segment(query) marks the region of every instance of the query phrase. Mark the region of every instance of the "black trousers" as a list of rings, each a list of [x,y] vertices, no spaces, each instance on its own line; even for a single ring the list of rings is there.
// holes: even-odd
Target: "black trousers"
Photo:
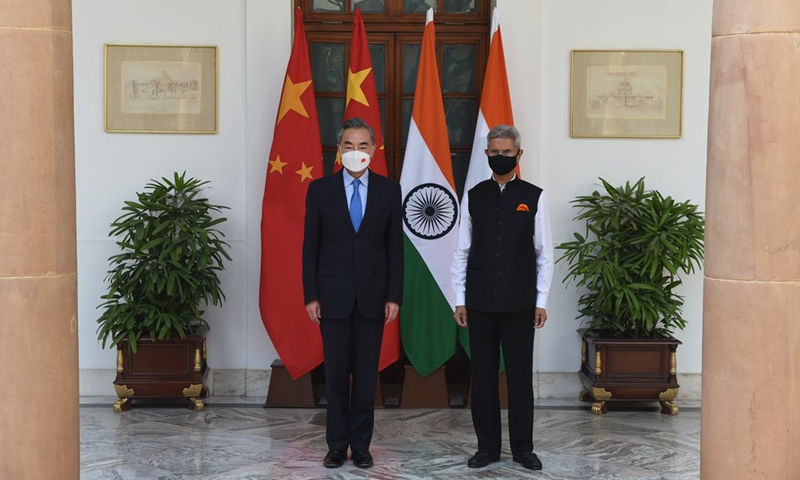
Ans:
[[[508,415],[510,446],[513,454],[523,454],[533,451],[533,397],[532,372],[534,329],[533,325],[534,311],[499,313],[468,310],[468,323],[472,370],[472,418],[478,441],[478,451],[490,453],[501,453],[501,419],[498,386],[500,347],[502,343],[508,389]]]
[[[354,451],[368,450],[371,441],[374,422],[374,405],[384,319],[366,319],[361,316],[356,305],[348,319],[321,319],[320,327],[322,336],[327,403],[327,417],[326,438],[329,450],[346,451],[348,446]],[[352,375],[352,391],[350,381]]]

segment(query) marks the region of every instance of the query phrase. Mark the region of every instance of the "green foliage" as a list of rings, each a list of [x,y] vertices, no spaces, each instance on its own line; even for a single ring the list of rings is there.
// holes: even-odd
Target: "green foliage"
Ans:
[[[585,221],[584,234],[574,233],[575,239],[555,247],[564,251],[558,262],[566,260],[570,267],[564,281],[576,281],[576,286],[587,291],[578,300],[580,316],[590,320],[589,331],[601,336],[637,338],[664,338],[672,335],[675,329],[683,329],[686,323],[681,314],[684,299],[675,292],[681,283],[680,272],[688,274],[701,267],[703,258],[704,220],[696,205],[687,202],[678,202],[655,191],[645,190],[644,178],[617,188],[600,178],[605,191],[578,197],[570,203],[580,211],[573,219]]]
[[[122,209],[124,213],[111,224],[110,236],[117,237],[121,252],[108,258],[111,268],[107,273],[108,292],[101,297],[104,301],[97,307],[105,309],[98,320],[97,335],[104,348],[110,338],[110,348],[126,337],[132,351],[136,352],[136,342],[144,334],[155,340],[165,340],[176,334],[183,338],[207,326],[200,305],[220,305],[225,299],[217,273],[224,269],[224,260],[231,261],[226,249],[230,247],[222,238],[224,234],[215,227],[227,220],[223,217],[211,217],[229,207],[213,205],[200,194],[207,183],[176,172],[172,181],[163,177],[161,182],[152,180],[145,186],[145,191],[137,194],[137,201],[127,201]]]

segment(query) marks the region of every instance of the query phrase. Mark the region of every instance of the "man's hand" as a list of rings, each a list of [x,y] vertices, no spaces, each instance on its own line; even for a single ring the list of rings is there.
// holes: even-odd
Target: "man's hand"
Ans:
[[[306,304],[306,310],[311,321],[318,325],[320,324],[321,309],[319,301],[315,300]]]
[[[454,319],[458,326],[462,327],[466,327],[468,323],[467,318],[467,310],[464,305],[460,305],[455,308]]]
[[[389,324],[396,319],[399,311],[399,304],[392,302],[386,302],[385,307],[385,324]]]
[[[547,314],[545,308],[536,308],[534,316],[534,328],[538,329],[544,326],[547,319]]]

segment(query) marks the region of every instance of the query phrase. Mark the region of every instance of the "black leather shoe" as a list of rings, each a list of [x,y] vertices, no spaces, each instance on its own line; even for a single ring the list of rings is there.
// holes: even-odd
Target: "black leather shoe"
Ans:
[[[499,461],[500,457],[500,453],[488,453],[478,451],[474,456],[469,459],[467,463],[468,467],[473,468],[479,468],[487,466],[491,463]]]
[[[531,453],[518,454],[520,455],[514,454],[513,457],[513,461],[521,464],[525,468],[531,470],[542,470],[542,464],[535,453],[529,452]]]
[[[342,466],[346,458],[346,452],[338,451],[334,450],[330,450],[325,457],[323,461],[323,466],[327,468],[337,468]]]
[[[352,451],[352,457],[353,465],[359,468],[369,468],[373,466],[373,458],[368,450],[364,450],[362,451]]]

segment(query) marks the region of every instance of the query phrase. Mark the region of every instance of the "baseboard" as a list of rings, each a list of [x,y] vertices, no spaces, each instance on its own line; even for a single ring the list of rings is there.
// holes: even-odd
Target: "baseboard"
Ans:
[[[219,369],[211,369],[206,386],[210,389],[212,395],[223,396],[252,397],[266,398],[268,390],[271,370]],[[582,387],[577,373],[567,372],[538,372],[533,375],[534,396],[538,399],[577,399]],[[112,396],[116,393],[112,385],[117,372],[112,369],[81,369],[80,374],[80,396]],[[693,374],[678,374],[680,389],[677,400],[701,400],[701,373]]]
[[[271,373],[271,369],[265,370],[221,369],[212,369],[209,385],[212,395],[223,396],[260,397],[266,399],[269,383]]]
[[[212,395],[224,396],[257,397],[266,398],[271,370],[218,369],[210,369],[206,383]],[[116,374],[115,369],[81,369],[79,373],[79,391],[81,397],[94,396],[115,396],[115,390],[113,384]]]
[[[79,392],[80,396],[103,396],[107,397],[116,396],[115,390],[113,386],[113,382],[116,377],[116,369],[81,369],[79,372]]]
[[[539,372],[534,374],[534,386],[535,398],[548,399],[577,399],[582,387],[578,374],[569,372]],[[701,380],[702,374],[696,373],[694,374],[678,374],[677,378],[680,388],[677,400],[701,400]]]

